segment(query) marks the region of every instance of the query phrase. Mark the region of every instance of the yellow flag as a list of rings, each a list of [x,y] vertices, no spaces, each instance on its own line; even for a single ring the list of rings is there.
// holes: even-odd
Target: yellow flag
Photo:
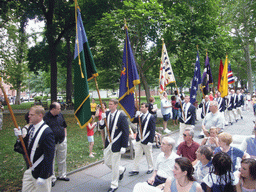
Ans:
[[[228,95],[228,75],[227,77],[228,73],[228,57],[226,54],[226,57],[224,67],[223,69],[221,81],[220,88],[221,97],[223,98]]]

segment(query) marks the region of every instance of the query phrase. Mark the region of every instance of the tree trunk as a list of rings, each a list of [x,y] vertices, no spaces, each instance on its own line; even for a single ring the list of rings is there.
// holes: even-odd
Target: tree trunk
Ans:
[[[141,80],[140,78],[142,85],[143,83],[143,86],[145,90],[147,102],[149,102],[150,94],[150,90],[145,76],[144,75],[144,74],[141,70],[140,72],[140,76]]]
[[[20,95],[21,89],[19,86],[16,91],[17,91],[15,102],[15,104],[16,104],[20,105],[21,101],[20,103]]]
[[[65,37],[67,44],[67,74],[66,91],[66,102],[69,101],[73,101],[71,100],[72,98],[72,54],[70,50],[70,37],[71,36],[67,35]]]

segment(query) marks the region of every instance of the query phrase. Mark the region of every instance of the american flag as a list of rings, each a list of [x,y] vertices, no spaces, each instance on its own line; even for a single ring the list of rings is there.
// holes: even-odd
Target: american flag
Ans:
[[[194,75],[192,82],[192,84],[190,92],[190,102],[193,104],[196,100],[197,92],[199,83],[200,85],[201,83],[201,72],[200,68],[199,53],[197,52],[196,62],[195,66]]]
[[[231,84],[235,82],[235,80],[233,76],[232,70],[231,69],[231,65],[229,61],[228,68],[228,84]]]
[[[165,87],[171,83],[175,82],[175,78],[173,72],[168,55],[166,48],[165,43],[163,43],[162,50],[161,62],[160,73],[159,79],[160,89],[160,93],[162,93],[165,89]]]

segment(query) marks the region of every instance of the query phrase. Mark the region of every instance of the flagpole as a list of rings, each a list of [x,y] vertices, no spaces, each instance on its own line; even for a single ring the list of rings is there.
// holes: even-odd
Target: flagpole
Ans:
[[[97,81],[95,76],[94,80],[95,78],[95,83],[98,94],[99,99],[101,107],[102,112],[105,113],[105,108],[104,110],[103,105],[100,94]],[[106,127],[109,138],[110,144],[111,142],[111,138],[109,129],[106,118],[104,118],[104,120]]]
[[[19,131],[20,129],[18,125],[12,109],[9,103],[9,100],[8,99],[5,91],[2,84],[2,79],[0,76],[0,86],[4,95],[4,98],[6,102],[13,122],[15,127],[16,127]],[[23,150],[25,154],[25,160],[29,165],[29,167],[32,167],[32,164],[29,158],[27,150],[25,146],[25,145],[22,135],[19,135],[18,137],[21,143]]]

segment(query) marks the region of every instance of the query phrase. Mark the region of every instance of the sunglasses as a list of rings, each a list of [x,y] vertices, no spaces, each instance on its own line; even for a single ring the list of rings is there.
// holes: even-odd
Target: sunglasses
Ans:
[[[188,135],[184,134],[182,135],[185,137]]]

